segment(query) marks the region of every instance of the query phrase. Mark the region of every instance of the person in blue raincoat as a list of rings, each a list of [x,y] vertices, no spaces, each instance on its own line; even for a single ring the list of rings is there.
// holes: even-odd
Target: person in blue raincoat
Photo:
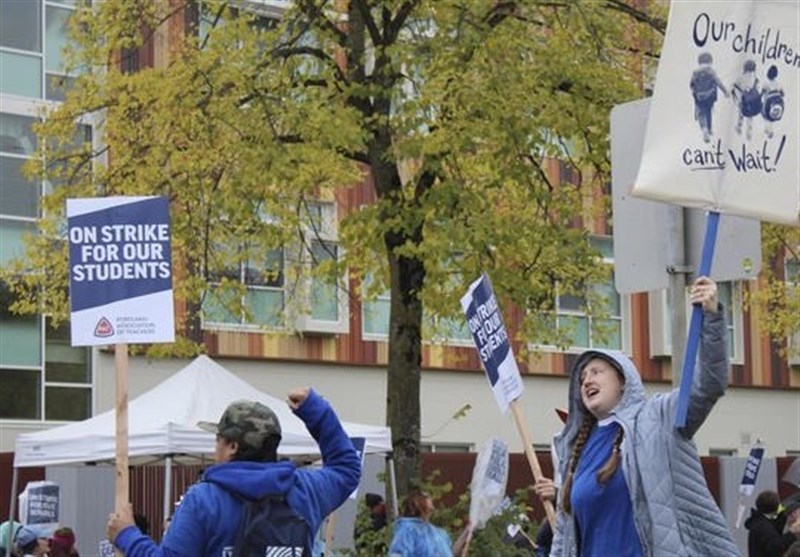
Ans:
[[[393,536],[389,549],[389,556],[394,557],[451,557],[462,553],[469,527],[461,534],[454,545],[447,531],[430,523],[430,518],[435,508],[432,497],[423,491],[414,491],[405,499],[400,516],[395,522]]]

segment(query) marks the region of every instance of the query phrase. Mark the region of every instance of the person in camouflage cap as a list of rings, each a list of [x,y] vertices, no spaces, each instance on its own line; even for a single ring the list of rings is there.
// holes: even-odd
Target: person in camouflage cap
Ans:
[[[290,408],[304,423],[319,445],[323,463],[322,469],[297,468],[293,462],[276,458],[281,438],[281,427],[278,417],[270,408],[256,401],[235,401],[228,406],[218,422],[201,422],[197,426],[216,435],[215,464],[206,470],[201,481],[188,490],[177,509],[159,546],[135,526],[130,506],[110,516],[107,529],[108,539],[128,557],[221,557],[231,555],[245,500],[256,501],[268,495],[281,495],[293,512],[308,524],[310,532],[305,546],[313,547],[313,538],[324,518],[343,503],[358,485],[361,472],[361,462],[347,434],[329,403],[309,387],[289,391],[287,399]]]
[[[239,400],[230,404],[222,415],[218,423],[208,422],[199,422],[197,426],[228,441],[237,443],[236,451],[231,460],[244,460],[261,462],[268,461],[273,461],[277,459],[277,448],[281,439],[281,428],[278,417],[270,408],[256,401]]]

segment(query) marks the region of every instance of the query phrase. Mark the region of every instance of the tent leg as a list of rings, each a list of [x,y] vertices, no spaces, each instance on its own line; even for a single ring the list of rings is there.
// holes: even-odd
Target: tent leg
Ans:
[[[167,455],[165,461],[164,491],[163,508],[163,514],[162,529],[166,526],[168,520],[171,514],[171,495],[172,473],[172,466],[173,460],[172,455]]]
[[[396,519],[399,515],[399,509],[397,497],[397,492],[395,470],[394,461],[390,453],[387,457],[389,476],[392,503],[393,517],[391,518]]]
[[[16,494],[18,486],[18,468],[13,467],[12,482],[10,494],[9,511],[9,519],[10,524],[13,524],[15,514],[16,498]],[[6,547],[5,557],[10,557],[11,555],[12,542],[11,537],[14,529],[10,527],[8,530],[8,537]]]

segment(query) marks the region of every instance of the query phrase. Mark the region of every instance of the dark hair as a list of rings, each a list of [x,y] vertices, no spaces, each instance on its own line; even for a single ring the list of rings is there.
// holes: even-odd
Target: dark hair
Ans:
[[[771,65],[767,72],[767,78],[770,79],[774,79],[777,77],[778,73],[778,69],[776,65]]]
[[[134,520],[135,524],[139,529],[142,533],[149,536],[149,521],[146,516],[140,513],[134,513]]]
[[[256,448],[243,443],[238,439],[227,439],[230,441],[234,441],[238,442],[238,449],[232,460],[243,461],[266,462],[273,462],[277,461],[277,449],[281,439],[281,435],[275,433],[268,435],[260,447]]]
[[[404,501],[401,512],[401,516],[421,518],[426,513],[426,500],[431,497],[424,491],[417,490],[410,493]]]
[[[698,57],[698,63],[701,64],[708,64],[712,63],[713,59],[711,54],[707,52],[702,52]]]
[[[743,67],[745,72],[751,71],[755,71],[756,69],[756,64],[754,60],[746,60]]]
[[[763,491],[757,496],[755,504],[758,511],[764,514],[771,514],[777,512],[780,502],[779,495],[773,491]]]

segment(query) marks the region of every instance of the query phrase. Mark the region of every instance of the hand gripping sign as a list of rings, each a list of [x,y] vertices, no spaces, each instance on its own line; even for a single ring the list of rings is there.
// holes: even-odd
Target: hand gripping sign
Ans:
[[[524,450],[535,479],[542,477],[540,466],[533,450],[533,445],[521,414],[518,400],[523,391],[523,385],[506,330],[504,326],[501,313],[488,276],[484,274],[471,284],[467,292],[460,300],[480,358],[501,412],[506,414],[510,408],[523,443]],[[551,503],[547,501],[544,505],[549,520],[555,525],[555,512]]]
[[[800,225],[800,40],[800,3],[777,0],[744,0],[736,2],[698,1],[672,3],[650,111],[642,158],[632,192],[635,196],[710,210],[698,276],[710,274],[720,212],[791,225]],[[693,310],[686,345],[675,426],[685,426],[703,313],[698,305]]]

